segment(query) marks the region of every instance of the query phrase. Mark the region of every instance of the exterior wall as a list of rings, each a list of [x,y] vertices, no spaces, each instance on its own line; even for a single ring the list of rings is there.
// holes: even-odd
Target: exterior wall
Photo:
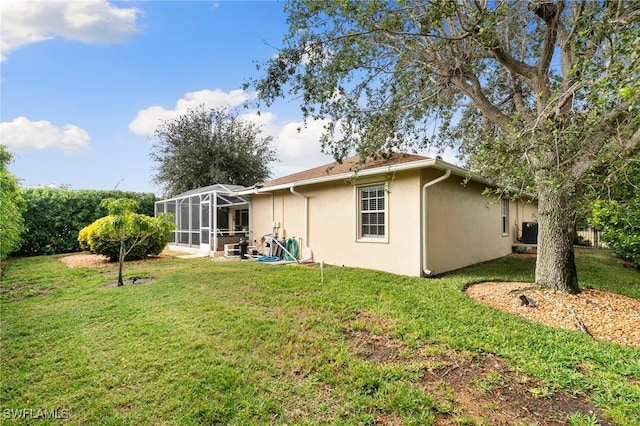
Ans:
[[[309,245],[313,252],[313,259],[331,264],[367,268],[414,276],[420,276],[420,171],[415,171],[399,172],[392,176],[381,176],[361,178],[352,183],[336,182],[296,187],[296,191],[309,197]],[[269,194],[252,195],[252,237],[260,245],[260,236],[272,232],[272,221],[279,222],[278,236],[289,238],[294,236],[298,239],[304,237],[304,199],[285,190],[274,193],[273,205]],[[357,241],[358,225],[357,185],[388,183],[387,238],[383,241]],[[305,256],[304,241],[300,241],[301,255]]]
[[[535,219],[536,204],[525,204],[521,201],[509,201],[508,233],[503,234],[501,202],[483,194],[485,185],[470,181],[464,186],[462,177],[452,176],[432,186],[427,189],[427,259],[428,267],[435,275],[473,264],[505,256],[511,253],[513,242],[520,236],[518,228],[522,221],[531,221]],[[432,170],[425,170],[423,180],[427,182],[440,176],[443,172]]]
[[[331,264],[366,268],[413,276],[423,276],[422,266],[421,189],[423,184],[442,176],[443,171],[434,169],[400,171],[391,176],[381,175],[357,179],[354,183],[334,182],[295,187],[296,191],[309,197],[309,245],[313,253],[313,260]],[[427,189],[427,267],[436,275],[476,263],[501,257],[511,253],[512,244],[521,234],[521,222],[536,221],[537,204],[518,201],[509,201],[509,232],[503,236],[501,203],[482,194],[485,185],[473,182],[463,185],[463,179],[453,175]],[[264,252],[260,237],[273,231],[274,222],[279,226],[276,230],[280,239],[294,237],[299,241],[301,259],[306,257],[305,240],[304,199],[285,190],[252,196],[251,217],[251,242]],[[358,200],[357,185],[388,183],[387,240],[372,242],[358,241]]]
[[[516,200],[510,202],[510,215],[511,231],[513,236],[513,240],[516,241],[522,237],[522,222],[537,222],[537,214],[538,216],[537,204],[535,201],[531,202],[530,200]]]
[[[304,238],[304,199],[285,190],[276,192],[272,195],[268,194],[252,195],[252,207],[250,212],[251,240],[260,250],[264,252],[264,247],[261,240],[264,235],[274,233],[278,234],[278,239],[295,237],[301,244],[305,243],[299,239]]]
[[[268,233],[272,232],[271,228],[272,220],[272,199],[270,194],[251,195],[250,222],[250,231],[249,235],[250,241],[253,245],[257,246],[262,253],[264,249],[261,243],[261,236]]]

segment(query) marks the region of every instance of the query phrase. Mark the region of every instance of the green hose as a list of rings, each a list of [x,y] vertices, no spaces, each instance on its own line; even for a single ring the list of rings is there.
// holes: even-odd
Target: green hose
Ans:
[[[292,237],[287,240],[286,243],[285,247],[288,252],[292,254],[290,255],[285,252],[284,259],[284,260],[293,261],[297,260],[299,249],[298,244],[296,239]]]

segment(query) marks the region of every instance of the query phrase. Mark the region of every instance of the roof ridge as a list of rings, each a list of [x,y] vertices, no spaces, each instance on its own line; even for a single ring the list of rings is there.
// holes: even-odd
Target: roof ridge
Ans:
[[[431,158],[415,154],[401,153],[393,153],[391,157],[387,158],[369,158],[364,163],[360,163],[361,156],[357,155],[346,158],[340,162],[336,161],[287,175],[268,181],[263,182],[255,186],[264,187],[270,187],[294,182],[298,181],[351,172],[355,172],[368,169],[426,160]]]

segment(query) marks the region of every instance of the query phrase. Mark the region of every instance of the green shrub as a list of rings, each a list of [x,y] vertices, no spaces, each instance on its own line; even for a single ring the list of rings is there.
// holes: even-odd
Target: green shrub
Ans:
[[[91,251],[91,243],[89,240],[90,236],[94,234],[105,218],[102,218],[95,221],[91,224],[81,229],[78,234],[78,239],[80,250],[85,251]]]
[[[633,263],[640,269],[640,194],[629,200],[625,203],[613,200],[607,201],[599,200],[594,203],[591,221],[592,226],[603,231],[601,240],[607,243],[612,250],[619,256]]]
[[[167,216],[161,215],[157,218],[139,214],[135,214],[135,221],[142,222],[144,231],[129,229],[125,232],[125,245],[128,251],[126,260],[135,260],[158,255],[170,241],[171,233],[173,226],[173,220]],[[118,261],[120,242],[117,231],[113,224],[113,216],[106,216],[95,221],[88,226],[80,230],[77,237],[80,247],[84,250],[108,257],[110,261]]]
[[[0,260],[4,260],[12,253],[19,248],[22,242],[22,235],[24,231],[24,226],[23,213],[26,206],[23,198],[23,194],[16,177],[10,173],[7,167],[12,160],[12,155],[4,145],[0,145]]]

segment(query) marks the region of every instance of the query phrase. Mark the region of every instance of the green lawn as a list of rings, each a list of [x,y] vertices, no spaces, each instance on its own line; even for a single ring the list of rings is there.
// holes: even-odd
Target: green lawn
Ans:
[[[468,419],[433,398],[419,383],[427,367],[423,361],[382,364],[357,357],[346,336],[348,331],[362,331],[401,343],[406,351],[452,352],[473,358],[488,353],[501,357],[515,371],[543,381],[542,397],[558,390],[593,401],[617,425],[640,425],[640,350],[592,340],[583,334],[529,323],[514,316],[477,304],[461,292],[466,285],[485,280],[532,281],[534,260],[506,258],[468,268],[438,279],[420,279],[351,268],[327,267],[322,285],[318,266],[276,266],[242,262],[215,263],[205,259],[168,259],[125,265],[125,277],[155,277],[152,283],[112,288],[104,287],[117,276],[116,265],[105,268],[68,268],[55,256],[10,260],[3,270],[1,317],[1,410],[4,424],[26,422],[22,419],[12,420],[21,409],[54,410],[70,424],[130,425],[194,424],[374,424],[388,417],[409,424],[428,424],[445,413],[460,424],[485,424],[482,419]],[[640,297],[640,273],[602,251],[578,250],[578,274],[582,285]],[[57,424],[60,420],[41,420],[37,424]],[[571,424],[589,424],[584,416]]]

